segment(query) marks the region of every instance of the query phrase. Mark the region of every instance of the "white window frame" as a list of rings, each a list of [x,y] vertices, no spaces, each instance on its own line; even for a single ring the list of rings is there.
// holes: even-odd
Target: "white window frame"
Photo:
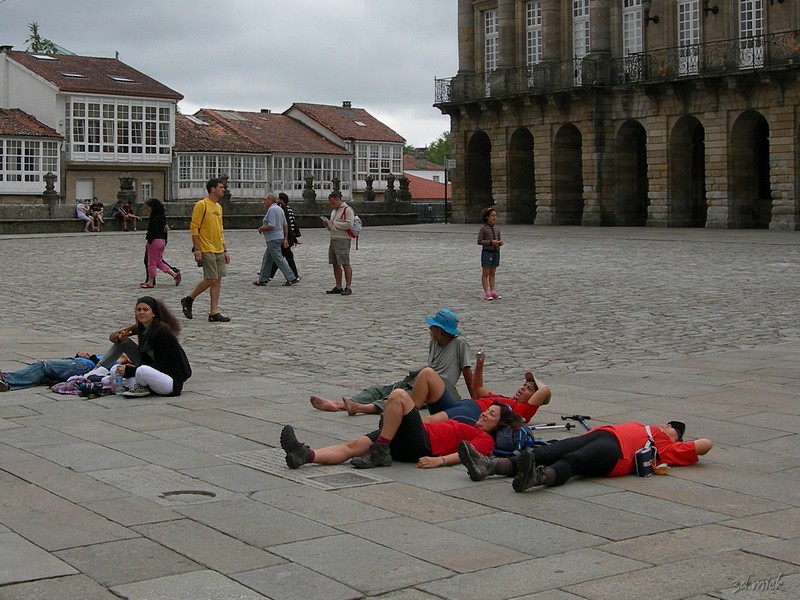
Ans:
[[[525,5],[526,23],[526,62],[527,66],[531,66],[540,63],[543,57],[543,37],[542,14],[542,4],[541,0],[528,0]]]
[[[682,76],[699,74],[700,58],[700,45],[701,40],[700,25],[700,0],[678,0],[676,4],[677,16],[678,56],[678,74]]]
[[[496,8],[483,11],[482,17],[484,36],[484,62],[485,84],[485,94],[490,96],[490,76],[497,68],[499,53],[499,33],[498,12]]]
[[[228,188],[234,198],[261,198],[268,188],[267,175],[268,156],[264,155],[200,153],[181,153],[176,156],[176,165],[175,174],[177,186],[176,197],[181,198],[192,198],[205,196],[207,192],[205,186],[209,179],[218,177],[223,174],[228,175]]]
[[[763,67],[764,63],[764,11],[763,0],[739,0],[738,24],[739,28],[739,65],[741,69]]]
[[[49,172],[55,173],[57,182],[60,169],[60,141],[29,138],[0,138],[0,191],[7,192],[41,194],[44,190],[45,183],[44,176]]]
[[[590,16],[590,0],[572,0],[572,29],[573,37],[572,41],[574,73],[574,83],[580,86],[583,82],[583,58],[591,51]]]

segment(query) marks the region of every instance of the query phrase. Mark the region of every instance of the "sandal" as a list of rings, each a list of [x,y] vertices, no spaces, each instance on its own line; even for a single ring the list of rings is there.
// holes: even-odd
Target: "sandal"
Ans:
[[[177,271],[174,278],[175,284],[176,287],[180,285],[181,281],[181,272],[179,271]]]
[[[150,289],[155,288],[155,284],[144,283],[140,283],[139,286],[140,288],[145,289]]]

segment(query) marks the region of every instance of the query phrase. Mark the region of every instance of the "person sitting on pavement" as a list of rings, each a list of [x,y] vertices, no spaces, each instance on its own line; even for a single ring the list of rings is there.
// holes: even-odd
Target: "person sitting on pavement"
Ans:
[[[393,391],[387,400],[381,422],[381,428],[343,443],[315,450],[299,442],[291,425],[285,426],[281,432],[280,443],[286,454],[286,463],[292,470],[308,463],[335,465],[350,460],[353,467],[362,469],[392,465],[393,460],[416,463],[419,468],[433,468],[457,464],[460,460],[457,451],[458,441],[467,440],[476,448],[480,448],[482,452],[491,453],[494,447],[493,434],[503,426],[521,427],[522,420],[507,404],[494,403],[481,414],[474,425],[451,420],[425,424],[411,397],[406,391],[398,389]]]
[[[474,396],[473,389],[473,375],[471,365],[471,349],[458,328],[459,318],[454,312],[441,308],[434,317],[426,317],[430,338],[428,354],[428,366],[442,377],[452,399],[457,400],[461,397],[455,386],[462,375],[470,396]],[[383,412],[385,403],[391,392],[396,389],[411,390],[419,371],[412,371],[403,379],[391,384],[371,387],[363,390],[351,398],[345,398],[337,401],[311,395],[310,401],[314,408],[324,411],[346,411],[351,416],[358,414],[379,414]]]
[[[13,371],[0,371],[0,392],[22,389],[44,384],[50,385],[68,380],[71,376],[83,375],[94,369],[101,360],[100,356],[86,352],[79,352],[72,358],[48,359],[36,361],[21,369]]]
[[[511,398],[493,393],[483,386],[483,370],[486,356],[480,351],[476,358],[476,365],[473,380],[474,399],[453,400],[442,379],[433,369],[425,368],[418,375],[411,393],[417,407],[420,408],[427,404],[430,414],[422,418],[425,423],[429,423],[452,419],[468,423],[475,423],[482,412],[495,401],[507,404],[528,423],[541,406],[548,404],[552,396],[550,388],[536,379],[531,372],[525,372],[525,382]]]
[[[123,353],[127,354],[132,363],[116,366],[116,375],[126,378],[135,378],[135,385],[121,395],[125,397],[144,397],[154,393],[163,396],[180,396],[184,383],[191,375],[191,368],[177,337],[181,329],[180,323],[161,300],[157,300],[149,296],[143,296],[137,300],[135,308],[135,323],[131,326],[112,333],[109,338],[114,344],[100,363],[108,368]],[[132,335],[138,335],[138,345],[128,338]]]
[[[686,466],[698,462],[699,456],[707,454],[713,446],[712,440],[704,438],[684,443],[685,423],[678,421],[671,421],[662,425],[646,425],[635,422],[598,427],[580,436],[554,441],[547,445],[528,448],[519,455],[506,458],[493,457],[466,441],[459,443],[458,454],[473,481],[480,481],[491,475],[514,476],[512,486],[515,492],[522,492],[534,486],[560,486],[576,474],[586,477],[616,477],[635,473],[635,454],[651,440],[657,451],[657,463],[669,466]]]

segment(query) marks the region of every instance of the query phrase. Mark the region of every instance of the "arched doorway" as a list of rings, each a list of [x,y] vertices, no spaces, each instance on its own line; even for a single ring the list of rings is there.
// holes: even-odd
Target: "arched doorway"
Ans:
[[[746,111],[735,120],[731,132],[731,139],[729,147],[729,163],[730,181],[729,185],[730,207],[729,220],[731,228],[768,228],[771,220],[772,206],[772,197],[770,185],[769,142],[769,125],[762,115],[754,111]]]
[[[491,154],[491,142],[487,134],[481,130],[473,134],[467,145],[466,168],[466,188],[465,223],[479,223],[482,209],[493,204],[492,187]]]
[[[705,129],[698,119],[692,116],[683,116],[673,127],[669,145],[669,218],[668,225],[674,227],[706,227],[708,208],[706,196],[705,169]]]
[[[554,225],[580,225],[582,220],[583,206],[582,145],[582,137],[580,131],[573,124],[566,124],[560,128],[555,137],[553,149],[553,167]]]
[[[509,222],[517,224],[533,224],[536,217],[536,201],[534,171],[533,135],[525,128],[520,128],[512,134],[509,144]]]
[[[615,166],[616,210],[610,211],[609,223],[605,222],[606,211],[604,209],[604,224],[623,226],[645,226],[647,221],[649,200],[648,195],[646,131],[638,121],[632,120],[623,124],[617,135],[615,155]]]

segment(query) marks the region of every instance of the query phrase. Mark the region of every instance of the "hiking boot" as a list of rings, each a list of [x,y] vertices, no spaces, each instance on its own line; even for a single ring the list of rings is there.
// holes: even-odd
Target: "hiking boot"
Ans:
[[[297,439],[292,426],[288,425],[283,428],[280,439],[281,448],[285,451],[286,455],[285,459],[287,466],[291,469],[296,469],[310,461],[311,453],[309,446],[300,443]]]
[[[479,453],[467,440],[461,440],[458,444],[457,451],[462,464],[466,467],[471,480],[476,482],[481,481],[487,477],[496,474],[497,459],[492,456],[486,456]]]
[[[187,296],[181,299],[181,303],[183,315],[188,319],[193,319],[192,307],[194,299],[189,296]]]
[[[512,487],[515,492],[522,492],[532,487],[543,485],[546,477],[545,468],[543,465],[537,466],[534,457],[533,452],[524,452],[519,456],[517,465],[518,471],[513,480]]]
[[[231,318],[223,315],[219,312],[217,313],[208,315],[208,322],[230,322]]]
[[[379,444],[373,443],[370,447],[368,453],[363,456],[351,459],[350,463],[354,468],[361,469],[365,469],[392,465],[392,459],[389,444]]]
[[[145,397],[151,395],[152,393],[149,387],[138,384],[135,384],[132,388],[122,393],[122,397],[131,398]]]
[[[336,287],[335,287],[330,290],[328,290],[324,293],[329,294],[342,294],[342,288]]]
[[[8,382],[5,374],[1,370],[0,372],[0,392],[6,392],[10,390],[10,386]]]

